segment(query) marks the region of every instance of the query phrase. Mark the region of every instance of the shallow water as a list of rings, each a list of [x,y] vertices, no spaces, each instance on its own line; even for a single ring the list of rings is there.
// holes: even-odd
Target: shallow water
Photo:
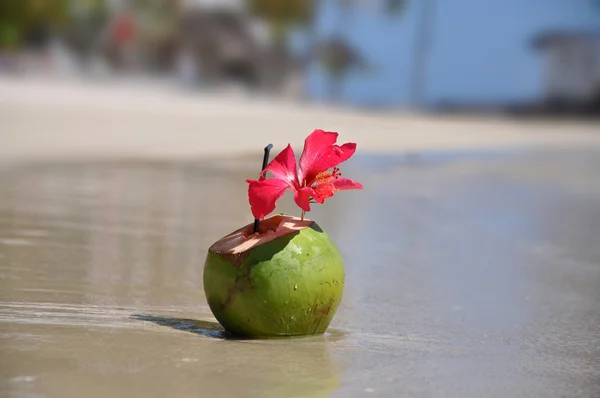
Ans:
[[[340,246],[347,268],[345,296],[327,335],[286,340],[229,340],[208,310],[202,290],[202,268],[206,249],[217,239],[250,221],[244,178],[255,177],[256,160],[209,162],[162,162],[120,161],[13,165],[0,171],[0,396],[16,397],[192,396],[197,397],[307,397],[400,396],[423,397],[600,396],[600,152],[586,151],[443,154],[355,158],[343,170],[344,174],[364,183],[366,191],[341,193],[310,213]],[[288,195],[280,210],[295,214]]]

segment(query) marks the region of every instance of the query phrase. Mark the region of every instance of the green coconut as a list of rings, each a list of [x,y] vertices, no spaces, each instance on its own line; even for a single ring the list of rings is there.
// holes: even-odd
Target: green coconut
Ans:
[[[253,234],[253,224],[248,225],[219,240],[209,248],[204,267],[204,289],[208,304],[215,317],[228,332],[239,336],[258,337],[295,336],[321,334],[328,328],[342,297],[345,276],[343,263],[338,250],[328,235],[313,221],[278,214],[262,221],[258,233]]]

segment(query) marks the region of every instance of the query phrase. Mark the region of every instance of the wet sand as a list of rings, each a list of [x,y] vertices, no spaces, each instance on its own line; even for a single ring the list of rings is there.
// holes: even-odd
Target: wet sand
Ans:
[[[25,162],[0,168],[0,395],[11,397],[235,397],[401,397],[600,397],[600,183],[600,150],[563,149],[456,153],[448,152],[401,155],[359,155],[346,165],[344,173],[365,184],[365,191],[342,193],[310,213],[340,246],[347,268],[345,297],[326,336],[266,341],[228,339],[210,313],[202,291],[202,266],[206,250],[214,241],[251,220],[243,179],[256,175],[246,158],[224,162],[169,160],[80,161],[76,160]],[[289,195],[279,209],[295,214]]]

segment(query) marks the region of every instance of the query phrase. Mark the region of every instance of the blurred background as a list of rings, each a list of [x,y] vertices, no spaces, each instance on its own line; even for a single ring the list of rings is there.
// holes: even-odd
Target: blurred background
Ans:
[[[596,0],[513,0],[495,1],[459,0],[451,2],[435,0],[99,0],[3,0],[0,4],[0,73],[7,76],[36,75],[93,79],[132,78],[168,81],[187,91],[233,90],[285,97],[300,101],[325,102],[371,109],[407,107],[432,110],[504,110],[518,112],[536,112],[598,114],[600,107],[600,2]]]
[[[120,397],[189,396],[304,397],[405,396],[418,397],[600,397],[600,247],[598,243],[600,217],[600,0],[0,0],[0,396],[21,397]],[[219,238],[252,221],[245,180],[258,177],[264,146],[273,142],[273,157],[289,142],[299,156],[305,137],[316,128],[340,132],[339,143],[357,142],[357,154],[342,166],[344,175],[364,184],[365,190],[338,194],[309,213],[340,247],[348,271],[344,297],[329,334],[323,338],[268,342],[223,340],[201,290],[206,249]],[[289,192],[275,210],[300,215]]]

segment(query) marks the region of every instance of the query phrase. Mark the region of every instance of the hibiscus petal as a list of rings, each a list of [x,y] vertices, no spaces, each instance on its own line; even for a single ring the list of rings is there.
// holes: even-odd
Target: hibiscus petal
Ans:
[[[356,143],[347,143],[341,146],[335,144],[338,134],[321,130],[316,130],[309,135],[305,141],[303,152],[300,158],[300,169],[299,182],[305,181],[309,184],[318,174],[327,170],[345,161],[353,155],[356,149]]]
[[[306,171],[311,169],[313,164],[317,161],[323,150],[327,148],[331,148],[337,141],[338,133],[332,132],[327,132],[320,129],[315,130],[305,139],[303,151],[301,155],[299,163],[301,172]],[[300,175],[301,179],[302,175]]]
[[[333,183],[336,189],[341,190],[363,189],[363,185],[350,179],[346,178],[337,178]]]
[[[271,178],[273,179],[255,180],[246,180],[249,184],[248,193],[249,201],[253,215],[257,219],[262,219],[276,208],[276,201],[282,197],[287,189],[291,188],[289,183],[281,179]]]
[[[309,187],[305,187],[295,192],[294,199],[295,203],[303,210],[309,212],[310,210],[310,205],[309,201],[310,197],[314,197],[315,194],[313,189]]]
[[[325,151],[314,166],[316,169],[320,169],[323,171],[327,170],[345,161],[351,157],[355,153],[356,149],[356,143],[346,143],[341,146],[335,145],[327,151]]]
[[[296,161],[293,150],[290,144],[283,150],[269,163],[265,169],[265,171],[271,171],[271,172],[275,178],[284,180],[296,184],[298,180]]]

